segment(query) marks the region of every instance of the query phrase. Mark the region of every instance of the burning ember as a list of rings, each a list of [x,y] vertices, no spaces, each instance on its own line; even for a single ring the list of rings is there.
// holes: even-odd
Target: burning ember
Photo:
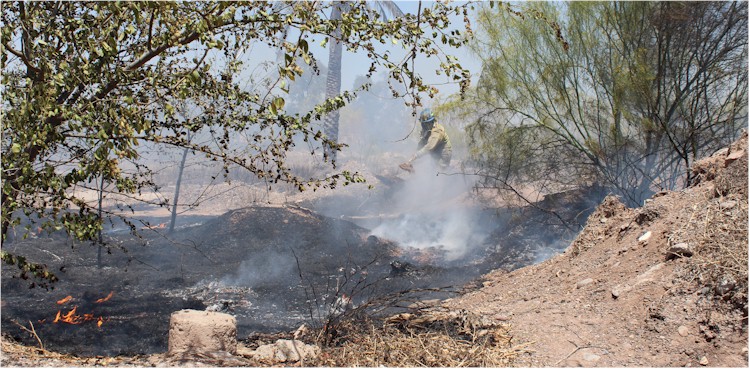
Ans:
[[[106,297],[102,298],[99,299],[94,302],[96,303],[100,303],[105,302],[112,298],[114,294],[114,291],[111,291]]]
[[[60,305],[64,304],[71,300],[72,299],[72,295],[71,297],[70,295],[62,299],[57,301],[57,304]]]

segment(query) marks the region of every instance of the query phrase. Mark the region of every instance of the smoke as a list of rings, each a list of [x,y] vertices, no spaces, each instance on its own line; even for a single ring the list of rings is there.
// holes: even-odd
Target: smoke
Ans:
[[[254,287],[271,281],[288,280],[290,275],[295,275],[296,269],[296,264],[294,259],[290,253],[270,252],[256,253],[250,256],[250,259],[243,260],[237,270],[232,274],[225,276],[220,283],[229,286],[243,286]]]
[[[482,243],[487,234],[481,225],[479,209],[470,203],[468,196],[474,183],[464,175],[447,173],[438,169],[430,157],[426,156],[415,162],[415,173],[405,178],[404,185],[393,194],[390,203],[391,217],[372,230],[372,235],[392,240],[404,246],[420,249],[436,248],[445,252],[444,261],[449,262],[456,261],[466,257]]]
[[[554,257],[562,253],[567,247],[570,243],[570,240],[564,239],[548,239],[547,242],[539,244],[533,251],[533,258],[534,256],[533,264],[537,264]]]

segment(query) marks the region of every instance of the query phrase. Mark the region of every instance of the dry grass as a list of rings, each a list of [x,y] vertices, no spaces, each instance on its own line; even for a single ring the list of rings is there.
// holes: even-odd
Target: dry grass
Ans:
[[[736,308],[747,311],[748,291],[748,199],[735,193],[723,197],[707,199],[694,205],[692,213],[687,222],[671,236],[673,242],[686,242],[694,248],[695,254],[689,261],[687,274],[719,301],[726,301]]]
[[[74,355],[63,354],[50,351],[37,347],[24,346],[9,339],[4,336],[0,340],[0,367],[73,367],[96,366],[143,366],[148,363],[144,360],[140,361],[136,358],[107,357],[85,358],[81,358]]]
[[[346,331],[345,338],[338,346],[325,348],[315,363],[307,363],[315,366],[416,367],[502,367],[512,365],[516,356],[527,350],[522,346],[514,346],[509,325],[488,322],[487,318],[477,317],[464,312],[440,312],[431,311],[412,314],[400,314],[386,319],[383,323],[377,324],[373,322],[347,323],[342,328]]]
[[[684,277],[696,283],[704,298],[702,304],[707,316],[713,311],[734,313],[725,316],[742,322],[727,322],[736,325],[747,327],[748,291],[748,221],[747,172],[748,168],[747,147],[747,135],[743,134],[742,138],[731,146],[728,153],[713,156],[696,163],[693,169],[700,180],[714,181],[705,184],[702,198],[698,198],[690,210],[688,219],[670,235],[670,244],[686,242],[694,249],[695,255],[687,261]]]

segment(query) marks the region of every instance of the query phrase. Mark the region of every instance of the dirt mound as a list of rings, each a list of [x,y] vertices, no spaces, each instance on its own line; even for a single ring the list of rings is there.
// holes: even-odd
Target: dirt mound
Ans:
[[[293,270],[286,270],[291,278],[298,277],[299,271],[295,270],[298,261],[303,272],[314,271],[324,273],[332,273],[338,268],[346,266],[364,265],[384,256],[395,252],[395,246],[385,242],[368,242],[369,231],[350,222],[321,215],[305,208],[294,206],[263,206],[257,205],[231,211],[198,227],[186,231],[179,239],[207,246],[202,248],[204,255],[217,262],[236,264],[241,261],[250,262],[256,269],[271,271],[274,264],[293,265]]]
[[[694,366],[698,365],[742,367],[748,366],[747,351],[747,245],[748,200],[747,195],[747,134],[730,147],[696,163],[693,169],[695,181],[684,191],[658,193],[641,208],[628,210],[616,197],[607,197],[590,217],[584,229],[563,254],[539,264],[509,272],[496,271],[486,275],[483,289],[446,302],[447,307],[465,309],[512,324],[516,342],[528,343],[532,352],[517,359],[516,364],[536,366]]]

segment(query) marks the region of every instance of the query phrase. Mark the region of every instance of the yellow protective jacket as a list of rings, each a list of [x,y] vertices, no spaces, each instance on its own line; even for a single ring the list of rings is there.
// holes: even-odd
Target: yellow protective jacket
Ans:
[[[428,153],[430,153],[433,158],[438,161],[441,167],[446,167],[449,165],[452,153],[452,147],[448,136],[443,126],[436,122],[433,124],[431,129],[422,131],[420,140],[418,144],[418,150],[415,155],[415,159],[420,157]]]

